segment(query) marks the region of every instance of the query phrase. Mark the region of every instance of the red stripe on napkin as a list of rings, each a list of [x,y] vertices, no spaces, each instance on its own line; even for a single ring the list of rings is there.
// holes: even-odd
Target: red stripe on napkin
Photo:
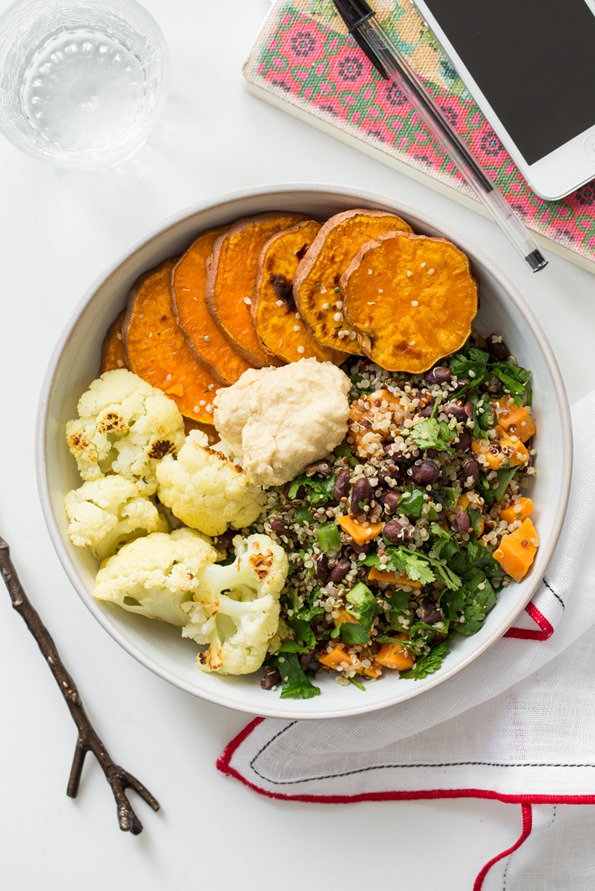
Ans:
[[[518,850],[528,837],[532,830],[532,810],[531,805],[525,804],[522,807],[522,830],[520,836],[514,844],[494,857],[485,864],[476,878],[473,887],[473,891],[481,891],[485,877],[491,868],[500,860]]]
[[[546,641],[553,635],[554,629],[550,622],[543,615],[531,601],[525,608],[525,611],[536,624],[540,630],[518,628],[512,627],[505,633],[504,637],[511,638],[536,640],[539,641]]]

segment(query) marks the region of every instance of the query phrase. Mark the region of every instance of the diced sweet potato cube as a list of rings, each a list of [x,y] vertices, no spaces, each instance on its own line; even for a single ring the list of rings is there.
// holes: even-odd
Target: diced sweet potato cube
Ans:
[[[507,434],[516,436],[520,441],[524,443],[530,439],[536,432],[536,427],[528,407],[516,405],[513,400],[508,397],[504,397],[496,402],[495,406],[498,417],[498,424]]]
[[[328,668],[338,671],[342,670],[343,667],[349,665],[350,661],[344,645],[339,643],[334,645],[329,653],[326,651],[318,655],[318,659],[321,664]]]
[[[370,667],[362,666],[357,672],[357,673],[373,679],[380,677],[382,673],[380,666],[373,663]]]
[[[506,466],[512,467],[527,463],[529,459],[529,452],[517,436],[510,437],[499,425],[496,429],[499,435],[495,440],[478,439],[473,441],[472,450],[476,456],[483,457],[491,469],[499,469]]]
[[[405,575],[392,571],[380,570],[373,566],[368,575],[369,581],[385,582],[400,587],[409,587],[419,589],[422,587],[421,583],[410,579]]]
[[[354,401],[351,406],[348,421],[349,433],[354,442],[356,453],[362,457],[368,455],[364,437],[372,431],[375,435],[374,439],[385,441],[391,436],[386,428],[379,430],[374,428],[374,417],[390,414],[394,422],[397,414],[403,419],[405,415],[401,398],[385,389],[379,389],[367,396]],[[386,411],[383,411],[384,403],[386,403]]]
[[[396,643],[384,643],[374,657],[375,662],[386,668],[401,670],[407,670],[413,666],[415,659],[412,653],[405,648],[404,644]],[[405,635],[399,635],[405,640],[407,639]]]
[[[533,562],[539,545],[539,540],[534,526],[530,518],[526,518],[519,528],[503,537],[498,548],[493,555],[495,560],[499,563],[503,570],[517,582],[523,579]]]
[[[337,521],[341,528],[359,545],[361,545],[368,541],[372,540],[379,535],[383,527],[383,523],[361,523],[351,516],[345,515],[337,518]]]
[[[524,520],[533,513],[534,508],[532,500],[527,497],[521,497],[516,501],[504,508],[500,512],[500,518],[510,524],[518,520]]]

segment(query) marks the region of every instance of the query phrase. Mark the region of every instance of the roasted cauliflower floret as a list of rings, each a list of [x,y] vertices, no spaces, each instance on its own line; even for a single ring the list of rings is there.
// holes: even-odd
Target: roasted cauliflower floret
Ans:
[[[152,501],[140,494],[136,483],[120,475],[111,474],[99,479],[85,482],[82,486],[69,492],[65,497],[65,510],[69,523],[68,534],[71,541],[76,547],[88,547],[100,562],[112,555],[125,543],[148,533],[169,531],[167,521]]]
[[[129,611],[165,621],[176,626],[183,626],[189,617],[183,607],[197,593],[200,582],[200,571],[206,564],[210,565],[218,556],[214,547],[199,533],[189,529],[181,528],[169,534],[156,532],[126,544],[99,569],[93,594],[98,600],[114,603]]]
[[[165,455],[175,454],[183,444],[185,438],[183,418],[173,400],[125,368],[106,372],[91,383],[90,387],[80,398],[77,409],[79,417],[66,423],[67,444],[76,460],[80,475],[85,481],[98,479],[112,472],[137,481],[143,494],[149,495],[156,491],[155,467]]]
[[[187,525],[211,536],[221,534],[230,527],[237,529],[247,526],[256,520],[263,508],[264,494],[260,488],[251,484],[240,467],[222,453],[209,446],[206,435],[196,430],[192,430],[176,458],[169,456],[163,459],[157,468],[158,492],[159,499],[170,509],[175,516]]]
[[[185,603],[183,608],[187,613],[187,623],[182,629],[182,635],[193,639],[200,644],[209,644],[208,648],[197,656],[198,664],[204,671],[235,675],[252,673],[260,668],[267,653],[269,642],[275,635],[279,624],[279,597],[287,576],[288,562],[285,552],[265,534],[254,534],[244,539],[238,535],[234,540],[236,560],[228,565],[206,565],[200,570],[198,590],[194,595],[195,603]]]

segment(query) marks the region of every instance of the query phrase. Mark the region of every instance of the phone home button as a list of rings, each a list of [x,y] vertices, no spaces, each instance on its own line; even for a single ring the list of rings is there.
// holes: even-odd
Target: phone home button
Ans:
[[[589,160],[595,161],[595,131],[592,131],[587,137],[584,143],[583,148],[586,155]]]

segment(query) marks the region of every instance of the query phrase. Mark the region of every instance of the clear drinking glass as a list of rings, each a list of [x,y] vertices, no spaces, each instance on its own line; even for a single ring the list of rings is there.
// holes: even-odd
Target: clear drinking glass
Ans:
[[[169,70],[167,47],[160,28],[152,17],[136,0],[16,0],[0,18],[0,131],[18,148],[58,166],[87,169],[112,165],[131,156],[145,142],[157,119],[165,97]]]

